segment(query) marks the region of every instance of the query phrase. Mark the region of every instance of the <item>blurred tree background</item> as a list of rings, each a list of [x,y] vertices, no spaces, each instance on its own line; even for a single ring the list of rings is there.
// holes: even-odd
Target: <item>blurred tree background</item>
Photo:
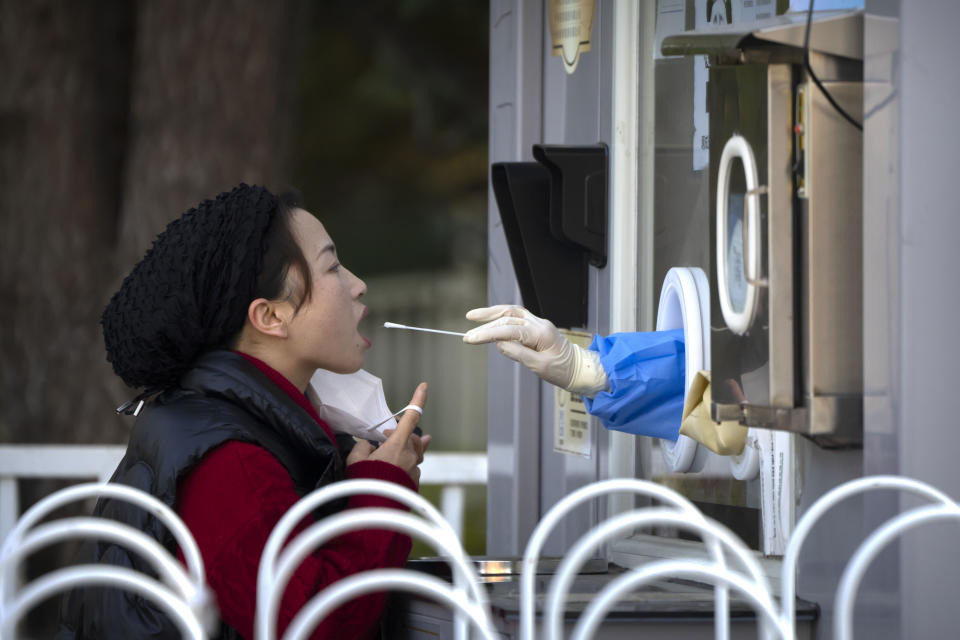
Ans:
[[[431,270],[464,261],[485,264],[485,211],[487,146],[487,8],[484,3],[429,0],[360,2],[331,2],[315,7],[299,83],[301,114],[297,134],[296,181],[310,206],[317,206],[337,243],[349,249],[349,267],[370,277],[386,271]],[[391,243],[371,243],[373,237],[391,238]]]
[[[98,316],[121,280],[167,223],[193,205],[241,182],[301,189],[307,205],[327,226],[346,265],[368,281],[371,309],[382,299],[405,300],[411,317],[394,317],[395,321],[449,322],[423,312],[445,306],[459,319],[467,308],[485,304],[488,15],[487,3],[440,0],[273,0],[87,0],[0,0],[0,427],[0,441],[8,443],[123,443],[131,422],[114,414],[114,408],[135,394],[114,376],[104,356]],[[437,450],[485,448],[485,355],[479,350],[456,361],[431,353],[432,343],[392,344],[400,339],[375,331],[376,373],[384,378],[390,404],[402,406],[418,380],[428,379],[442,412],[424,421],[437,429]],[[429,361],[467,370],[453,394]],[[54,487],[24,485],[23,504]],[[482,552],[483,521],[469,545]]]

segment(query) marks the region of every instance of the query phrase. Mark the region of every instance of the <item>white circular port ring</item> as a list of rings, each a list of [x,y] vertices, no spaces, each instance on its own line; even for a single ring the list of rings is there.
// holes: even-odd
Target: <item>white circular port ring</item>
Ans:
[[[657,330],[683,329],[685,344],[685,373],[684,388],[686,393],[696,373],[710,367],[709,320],[709,284],[705,273],[699,268],[674,267],[669,270],[665,278],[659,301],[656,326]],[[660,440],[660,450],[666,466],[670,472],[685,472],[690,470],[701,446],[694,440],[681,434],[675,442],[664,439]],[[679,320],[673,310],[678,307],[680,311]]]
[[[711,346],[710,342],[711,322],[710,299],[710,287],[708,275],[701,268],[690,268],[696,287],[700,316],[700,326],[702,333],[701,345],[703,350],[700,370],[711,370]],[[705,446],[698,444],[689,472],[698,472],[703,470],[712,452]],[[688,390],[696,370],[686,381]]]
[[[718,294],[723,317],[730,330],[739,335],[743,335],[751,325],[755,316],[757,300],[757,288],[754,282],[760,273],[759,264],[760,249],[758,173],[754,154],[747,140],[738,134],[728,140],[723,149],[718,168],[716,204],[716,249]],[[728,227],[728,205],[731,165],[734,158],[739,158],[743,166],[746,184],[744,225],[747,245],[743,248],[746,292],[743,310],[736,311],[731,302],[727,277]]]

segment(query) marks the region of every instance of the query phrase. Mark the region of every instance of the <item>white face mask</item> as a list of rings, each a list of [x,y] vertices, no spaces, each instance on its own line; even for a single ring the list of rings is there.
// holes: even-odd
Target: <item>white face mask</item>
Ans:
[[[308,399],[323,420],[327,422],[334,432],[346,433],[364,439],[382,442],[387,438],[382,432],[387,429],[394,429],[398,426],[386,402],[381,379],[362,369],[352,374],[339,374],[318,368],[310,380],[306,393]]]

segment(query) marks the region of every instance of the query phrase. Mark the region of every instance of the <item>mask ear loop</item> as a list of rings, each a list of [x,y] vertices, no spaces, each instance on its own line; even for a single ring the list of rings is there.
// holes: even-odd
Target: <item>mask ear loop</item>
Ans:
[[[404,413],[408,410],[412,410],[418,412],[422,417],[423,411],[422,407],[411,404],[403,408],[397,412],[389,416],[379,423],[370,427],[371,429],[379,427],[392,418],[396,418]],[[423,433],[419,426],[415,426],[413,432],[416,436],[422,436]],[[378,447],[381,443],[374,440],[366,440],[375,447]]]
[[[406,406],[400,410],[389,416],[388,416],[378,423],[374,424],[369,427],[371,429],[378,427],[382,425],[392,418],[396,418],[400,416],[409,410],[415,411],[421,415],[423,414],[423,409],[419,406],[411,404]]]

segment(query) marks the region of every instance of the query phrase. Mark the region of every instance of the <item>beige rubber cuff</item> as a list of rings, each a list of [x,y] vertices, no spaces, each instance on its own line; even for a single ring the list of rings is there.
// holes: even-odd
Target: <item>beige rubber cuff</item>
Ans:
[[[573,344],[574,352],[574,365],[573,376],[570,383],[566,388],[570,391],[588,397],[592,397],[598,393],[608,389],[608,379],[600,361],[599,353]]]

